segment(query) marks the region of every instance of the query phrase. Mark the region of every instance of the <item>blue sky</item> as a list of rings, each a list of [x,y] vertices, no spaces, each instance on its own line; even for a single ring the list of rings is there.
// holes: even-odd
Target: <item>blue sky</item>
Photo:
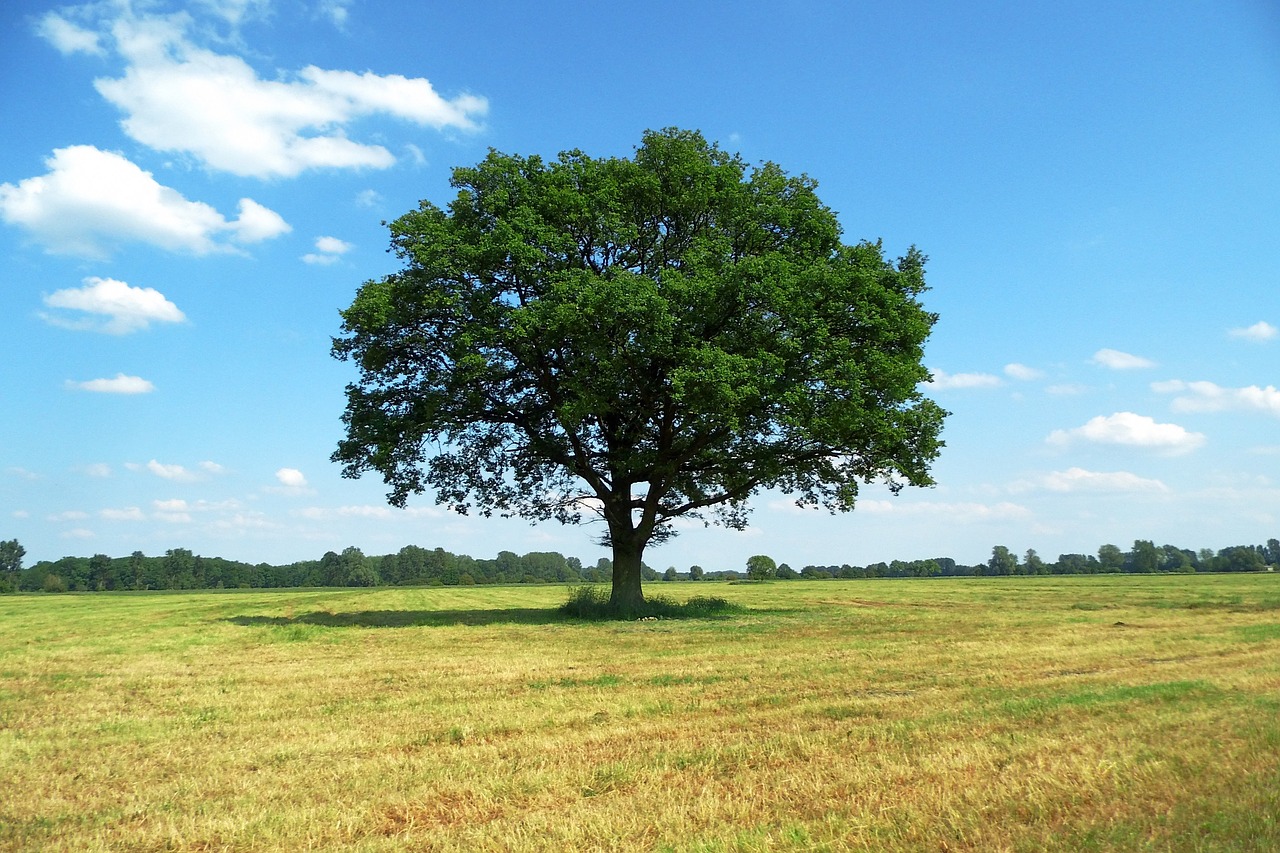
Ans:
[[[0,273],[0,539],[19,538],[31,562],[73,554],[159,554],[172,547],[255,562],[309,559],[353,544],[374,555],[415,543],[488,558],[498,551],[558,550],[594,562],[598,529],[449,516],[425,496],[402,511],[387,507],[380,479],[344,480],[329,457],[340,437],[344,387],[355,371],[327,355],[339,318],[361,282],[396,270],[382,223],[428,200],[447,203],[449,168],[478,162],[490,147],[509,153],[629,155],[646,128],[693,127],[752,162],[770,160],[813,177],[852,241],[880,238],[895,256],[915,243],[929,256],[927,306],[941,317],[927,351],[932,396],[951,412],[934,488],[891,495],[871,485],[851,515],[797,511],[782,494],[760,494],[749,531],[692,526],[645,558],[654,567],[740,568],[756,552],[798,566],[946,556],[977,563],[997,544],[1050,557],[1143,539],[1195,548],[1261,542],[1280,534],[1280,18],[1272,2],[875,3],[409,4],[377,0],[46,3],[11,0],[0,9]]]

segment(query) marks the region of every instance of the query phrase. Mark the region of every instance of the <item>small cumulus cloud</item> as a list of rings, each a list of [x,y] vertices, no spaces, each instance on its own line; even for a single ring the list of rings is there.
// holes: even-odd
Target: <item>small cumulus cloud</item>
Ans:
[[[155,289],[134,287],[124,282],[108,278],[88,277],[83,279],[84,287],[59,290],[43,298],[44,304],[50,308],[78,312],[89,317],[69,317],[59,314],[42,315],[48,322],[65,328],[96,331],[117,335],[122,335],[147,329],[151,323],[181,323],[187,319],[176,305]]]
[[[279,469],[275,472],[275,476],[278,482],[284,487],[294,489],[300,489],[308,486],[308,482],[304,474],[298,469],[285,467]]]
[[[69,389],[99,393],[130,395],[146,394],[155,390],[154,384],[150,381],[137,376],[131,376],[119,373],[113,378],[102,378],[84,381],[76,381],[68,380],[65,386]]]
[[[1253,342],[1265,342],[1276,338],[1280,333],[1280,329],[1264,321],[1260,321],[1250,326],[1239,328],[1233,328],[1228,331],[1229,336]]]
[[[42,17],[36,27],[36,32],[62,54],[67,55],[82,53],[98,56],[103,56],[107,53],[101,44],[99,34],[81,27],[55,12],[51,12]]]
[[[87,513],[79,510],[69,510],[46,516],[46,520],[51,522],[72,521],[77,521],[86,519],[89,517]]]
[[[394,519],[441,518],[446,517],[447,513],[436,507],[419,507],[393,508],[386,505],[347,505],[336,507],[309,507],[298,510],[295,515],[311,520],[328,520],[352,518],[375,519]]]
[[[1079,441],[1101,444],[1155,449],[1176,455],[1192,451],[1204,444],[1206,439],[1202,433],[1191,432],[1176,424],[1158,423],[1151,418],[1130,412],[1119,412],[1109,416],[1097,416],[1079,427],[1067,430],[1055,430],[1045,439],[1049,444],[1066,445]]]
[[[967,373],[949,374],[941,370],[931,370],[932,378],[926,385],[932,390],[947,390],[985,388],[995,387],[1002,384],[1002,380],[995,375],[982,373]]]
[[[157,182],[153,176],[119,154],[86,144],[57,149],[46,161],[47,174],[22,180],[18,184],[0,183],[0,220],[23,228],[51,253],[104,259],[118,243],[143,242],[173,252],[197,255],[239,251],[235,244],[252,244],[290,231],[290,226],[276,213],[247,198],[239,200],[239,219],[229,220],[208,204],[186,200],[180,193]]]
[[[1155,362],[1147,358],[1116,350],[1104,348],[1097,351],[1090,360],[1096,364],[1114,370],[1123,370],[1146,369],[1157,366]]]
[[[145,466],[148,471],[163,479],[183,481],[195,480],[195,475],[183,466],[178,464],[164,464],[152,458]]]
[[[141,509],[137,507],[126,507],[128,508],[114,509],[110,508],[101,510],[98,515],[104,519],[110,521],[141,521],[145,520],[145,515]]]
[[[341,257],[353,248],[352,244],[332,236],[321,236],[315,240],[316,251],[302,256],[303,261],[310,264],[327,265],[337,262]]]
[[[319,6],[318,12],[332,23],[338,30],[344,30],[348,19],[350,0],[322,0]]]
[[[1172,410],[1182,412],[1253,411],[1280,417],[1280,390],[1273,386],[1262,387],[1257,385],[1238,388],[1223,387],[1207,381],[1184,382],[1179,379],[1152,383],[1151,387],[1156,393],[1176,395],[1171,403]]]
[[[1043,477],[1043,486],[1053,492],[1168,492],[1168,488],[1161,480],[1144,478],[1129,472],[1096,472],[1073,466],[1065,471],[1052,472]]]
[[[1042,371],[1019,363],[1010,363],[1004,367],[1004,373],[1011,378],[1022,381],[1031,381],[1043,378],[1044,374]]]
[[[371,189],[366,189],[356,194],[355,203],[358,207],[366,209],[374,208],[378,206],[382,203],[383,199],[382,195],[375,190]]]
[[[1022,505],[1006,501],[990,504],[971,502],[938,502],[922,501],[904,502],[886,499],[861,500],[857,504],[857,511],[883,515],[896,515],[946,518],[948,522],[965,523],[1026,519],[1032,516],[1031,511]]]
[[[84,467],[83,471],[86,476],[97,478],[108,478],[112,476],[112,470],[111,466],[105,463],[94,463]]]

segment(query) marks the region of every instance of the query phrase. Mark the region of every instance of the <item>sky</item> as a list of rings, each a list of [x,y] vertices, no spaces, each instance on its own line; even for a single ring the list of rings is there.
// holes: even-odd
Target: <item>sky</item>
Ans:
[[[949,556],[965,564],[987,560],[995,544],[1049,558],[1147,539],[1197,549],[1263,542],[1280,534],[1280,14],[1269,0],[1027,3],[845,2],[419,3],[378,0],[120,0],[70,5],[14,0],[0,5],[0,540],[18,538],[30,563],[68,555],[162,553],[171,547],[251,562],[289,563],[353,545],[375,555],[413,544],[473,555],[554,550],[594,563],[601,529],[448,514],[426,494],[395,510],[378,475],[345,480],[330,457],[342,435],[344,388],[356,371],[328,352],[358,286],[398,270],[383,224],[427,201],[448,204],[450,168],[475,164],[492,148],[511,154],[630,156],[646,128],[691,127],[752,163],[771,161],[817,180],[819,197],[839,214],[846,242],[880,238],[891,257],[917,245],[928,257],[926,307],[940,316],[927,348],[928,394],[950,412],[933,487],[892,494],[871,483],[851,514],[798,510],[784,494],[760,493],[747,531],[692,525],[644,558],[655,568],[739,569],[761,552],[795,567]]]

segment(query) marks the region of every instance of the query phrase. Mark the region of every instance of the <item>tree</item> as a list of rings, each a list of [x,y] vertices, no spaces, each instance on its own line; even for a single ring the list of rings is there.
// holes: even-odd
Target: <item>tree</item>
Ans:
[[[1129,559],[1131,572],[1140,573],[1154,573],[1160,569],[1161,554],[1152,540],[1135,540]]]
[[[777,566],[774,560],[766,555],[756,555],[749,558],[746,562],[748,579],[758,581],[771,579],[776,575]]]
[[[1018,559],[1006,546],[998,545],[993,547],[992,555],[987,564],[989,575],[999,576],[1012,575],[1018,572]]]
[[[669,566],[663,575],[663,580],[669,582],[678,580],[678,572],[674,566]]]
[[[699,581],[703,579],[704,573],[704,569],[699,565],[694,564],[690,566],[689,572],[690,580],[695,581]]]
[[[0,592],[17,590],[24,556],[26,552],[17,539],[0,541]]]
[[[1102,572],[1118,572],[1122,569],[1124,562],[1124,555],[1118,546],[1111,544],[1105,544],[1099,547],[1098,558]]]
[[[405,269],[361,286],[333,343],[333,356],[356,363],[360,378],[347,387],[346,434],[333,456],[348,477],[379,471],[395,506],[428,489],[453,511],[578,523],[589,512],[603,520],[613,556],[611,604],[624,612],[641,607],[644,548],[674,536],[676,518],[693,517],[739,529],[746,525],[749,498],[766,487],[793,494],[801,505],[851,511],[861,483],[878,478],[894,489],[929,485],[945,411],[923,396],[922,348],[937,317],[922,308],[925,256],[913,247],[896,261],[887,260],[878,241],[844,245],[836,215],[817,198],[814,182],[768,163],[751,168],[693,131],[647,132],[632,158],[594,158],[573,150],[552,161],[493,152],[475,167],[454,169],[455,198],[445,210],[427,202],[390,224],[392,246]]]

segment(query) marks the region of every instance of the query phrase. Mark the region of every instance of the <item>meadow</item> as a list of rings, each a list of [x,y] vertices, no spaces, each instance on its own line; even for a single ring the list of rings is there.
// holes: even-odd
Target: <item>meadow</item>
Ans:
[[[722,596],[746,610],[716,618],[601,623],[566,620],[555,611],[568,590],[555,586],[7,596],[0,599],[0,848],[8,850],[649,850],[692,851],[846,850],[1277,850],[1280,844],[1280,577],[1273,575],[1125,576],[647,585],[649,594]]]

